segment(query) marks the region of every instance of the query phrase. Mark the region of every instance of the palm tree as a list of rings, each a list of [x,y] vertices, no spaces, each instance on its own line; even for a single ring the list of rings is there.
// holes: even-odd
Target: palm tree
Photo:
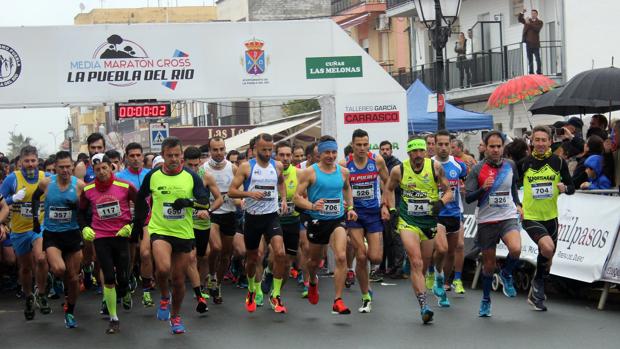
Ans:
[[[7,145],[9,149],[8,152],[8,157],[13,158],[19,155],[21,148],[27,145],[31,145],[32,139],[31,137],[24,137],[21,133],[17,134],[13,131],[9,131],[9,137],[10,135],[9,141]]]

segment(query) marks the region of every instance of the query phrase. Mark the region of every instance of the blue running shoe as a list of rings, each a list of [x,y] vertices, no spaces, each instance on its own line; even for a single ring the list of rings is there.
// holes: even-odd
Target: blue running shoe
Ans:
[[[502,288],[503,292],[505,296],[511,298],[516,297],[517,293],[517,292],[514,286],[513,279],[512,275],[505,276],[503,271],[500,271],[499,275],[500,281],[503,287]]]
[[[170,322],[171,330],[172,334],[182,334],[186,331],[183,323],[180,316],[179,315],[175,315],[175,316],[170,318]]]
[[[435,274],[435,278],[432,290],[433,290],[434,295],[437,297],[438,301],[438,305],[441,307],[449,307],[450,303],[447,297],[447,293],[443,287],[444,282],[444,278],[436,273]]]
[[[160,304],[157,310],[157,319],[162,321],[166,321],[170,319],[170,299],[163,298],[160,300]]]
[[[69,329],[78,327],[77,326],[77,323],[73,314],[65,313],[64,317],[65,327]]]
[[[266,269],[265,269],[263,273],[263,277],[261,287],[263,294],[268,294],[270,293],[274,277],[272,273]]]
[[[479,316],[482,317],[491,317],[491,304],[490,300],[484,300],[484,298],[481,302],[479,313]]]
[[[425,305],[425,306],[421,308],[421,316],[424,324],[426,324],[430,322],[432,322],[434,313],[433,312],[428,306],[429,305]]]

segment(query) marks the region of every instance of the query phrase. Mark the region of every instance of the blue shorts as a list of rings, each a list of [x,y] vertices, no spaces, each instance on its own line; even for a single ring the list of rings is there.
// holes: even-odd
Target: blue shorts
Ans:
[[[366,209],[360,208],[355,210],[356,214],[357,212],[358,217],[357,221],[346,221],[346,228],[363,228],[365,231],[365,233],[378,233],[383,232],[383,223],[381,219],[381,213],[380,209]]]
[[[33,245],[34,241],[38,239],[42,239],[42,233],[36,233],[32,231],[21,233],[11,233],[11,240],[16,256],[21,256],[31,252]]]
[[[6,235],[6,239],[2,242],[1,246],[4,247],[12,247],[11,237],[11,233],[7,233]]]

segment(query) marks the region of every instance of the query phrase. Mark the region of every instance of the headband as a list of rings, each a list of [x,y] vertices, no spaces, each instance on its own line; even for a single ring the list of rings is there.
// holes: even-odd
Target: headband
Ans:
[[[319,154],[320,154],[326,151],[337,151],[338,149],[338,147],[336,141],[332,141],[330,140],[328,141],[324,141],[319,143],[318,146],[318,150]]]
[[[422,150],[426,151],[427,149],[426,143],[425,140],[421,139],[412,139],[414,140],[410,140],[407,144],[407,152],[409,152],[415,150]]]

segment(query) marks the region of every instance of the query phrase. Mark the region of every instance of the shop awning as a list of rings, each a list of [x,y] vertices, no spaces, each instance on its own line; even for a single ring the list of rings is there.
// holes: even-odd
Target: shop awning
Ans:
[[[309,123],[316,124],[320,119],[320,112],[318,112],[314,115],[306,117],[296,118],[293,120],[282,119],[280,122],[267,124],[262,126],[260,125],[253,129],[225,140],[227,150],[243,148],[243,147],[248,145],[251,139],[262,133],[274,135],[278,134],[284,131],[291,130],[299,126]]]

